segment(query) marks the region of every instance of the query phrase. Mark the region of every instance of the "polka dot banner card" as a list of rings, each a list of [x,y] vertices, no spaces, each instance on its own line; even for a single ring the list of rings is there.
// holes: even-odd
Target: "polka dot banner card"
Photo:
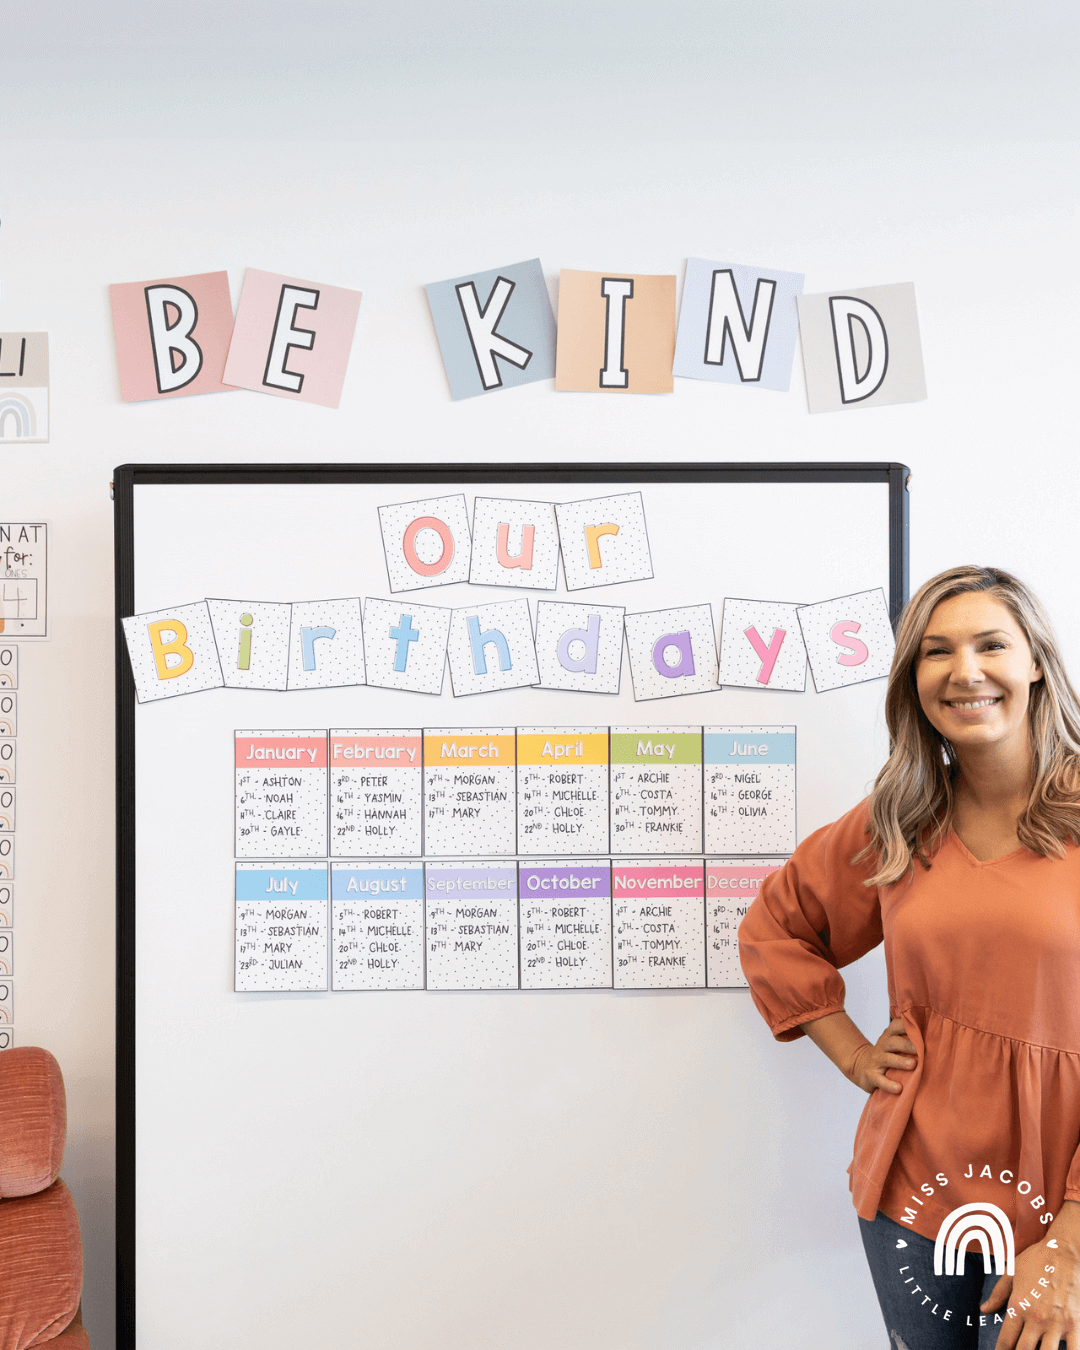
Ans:
[[[558,504],[556,510],[567,590],[571,591],[637,580],[652,579],[653,569],[642,497],[640,491]]]
[[[896,644],[883,589],[878,588],[798,608],[798,615],[817,693],[888,677]]]
[[[805,690],[807,661],[798,618],[798,604],[729,598],[724,600],[720,642],[719,681],[721,685],[757,689],[775,689],[800,692]]]
[[[222,687],[224,684],[207,603],[202,601],[123,619],[123,626],[139,703],[144,703]]]
[[[528,600],[521,598],[453,610],[448,643],[448,654],[454,697],[533,685],[539,681]]]
[[[614,606],[582,605],[566,602],[539,600],[537,604],[535,645],[540,687],[617,695],[620,687],[625,608]]]
[[[427,285],[427,295],[453,400],[459,400],[553,377],[555,370],[556,327],[539,258],[504,267]]]
[[[477,497],[474,501],[470,582],[474,584],[532,589],[555,590],[558,578],[559,538],[555,509],[552,503]]]
[[[675,347],[675,276],[573,271],[565,269],[560,274],[558,329],[555,387],[557,391],[617,393],[669,393],[673,391],[672,365]]]
[[[335,408],[339,406],[361,300],[361,292],[247,268],[223,378],[225,383],[262,393]]]
[[[289,643],[291,624],[291,605],[279,603],[207,599],[225,687],[284,691],[288,686]]]
[[[233,333],[233,314],[227,272],[223,271],[146,282],[114,284],[109,289],[122,401],[127,402],[231,391],[233,384],[224,381],[224,369]]]
[[[625,615],[625,629],[635,700],[642,701],[718,690],[716,652],[711,605],[698,605]]]
[[[803,290],[804,274],[712,261],[700,258],[687,259],[673,372],[676,376],[729,383],[747,387],[785,391],[789,389],[798,325],[796,298]]]
[[[364,685],[366,680],[360,599],[353,598],[295,603],[292,608],[288,685],[289,690]]]
[[[798,297],[798,306],[809,412],[816,413],[918,401],[927,397],[914,285],[906,283]]]
[[[368,597],[364,604],[364,628],[367,680],[368,685],[437,695],[442,692],[446,659],[446,649],[452,611],[448,608],[418,605],[408,600],[393,602]]]
[[[390,589],[393,593],[469,581],[471,542],[468,512],[464,493],[451,496],[380,506],[378,511]]]

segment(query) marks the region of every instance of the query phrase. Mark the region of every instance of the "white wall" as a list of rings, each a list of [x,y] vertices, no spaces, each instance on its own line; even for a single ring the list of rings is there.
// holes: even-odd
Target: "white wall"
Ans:
[[[113,881],[112,615],[110,469],[125,461],[444,461],[522,459],[897,459],[912,465],[912,580],[959,560],[1013,567],[1045,595],[1073,664],[1080,656],[1075,442],[1077,129],[1068,80],[1076,58],[1076,12],[1064,5],[913,4],[887,14],[856,4],[490,5],[198,6],[189,25],[166,33],[156,7],[37,5],[6,21],[0,327],[51,332],[53,437],[50,445],[0,449],[3,516],[53,520],[52,642],[24,648],[20,713],[18,1032],[58,1054],[69,1087],[70,1135],[65,1172],[80,1205],[86,1249],[86,1315],[95,1347],[111,1344]],[[920,405],[809,417],[798,368],[789,396],[678,380],[674,397],[609,399],[553,394],[549,384],[452,405],[420,288],[423,282],[540,254],[553,285],[560,266],[679,272],[688,253],[804,269],[809,290],[912,279],[917,287],[930,398]],[[762,1116],[760,1155],[762,1210],[742,1220],[769,1256],[735,1270],[657,1271],[684,1307],[680,1344],[715,1344],[718,1329],[704,1313],[721,1287],[741,1338],[769,1298],[798,1316],[804,1345],[877,1346],[881,1333],[842,1176],[860,1099],[806,1043],[774,1048],[762,1027],[747,1052],[773,1066],[774,1097],[739,1105]],[[106,284],[227,267],[236,297],[246,264],[358,287],[366,296],[340,412],[245,393],[127,406],[118,401]],[[852,976],[853,1010],[869,1032],[884,1022],[881,970],[872,958]],[[798,1180],[781,1196],[768,1181],[779,1158]],[[643,1324],[638,1344],[661,1345],[660,1329]]]

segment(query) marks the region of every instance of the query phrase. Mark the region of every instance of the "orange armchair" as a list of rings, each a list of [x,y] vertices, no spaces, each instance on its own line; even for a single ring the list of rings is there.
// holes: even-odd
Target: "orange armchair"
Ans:
[[[25,1350],[42,1345],[59,1350],[89,1350],[89,1341],[81,1323],[82,1251],[77,1214],[71,1194],[58,1176],[66,1138],[66,1106],[63,1082],[57,1062],[49,1052],[32,1046],[0,1052],[0,1350]]]

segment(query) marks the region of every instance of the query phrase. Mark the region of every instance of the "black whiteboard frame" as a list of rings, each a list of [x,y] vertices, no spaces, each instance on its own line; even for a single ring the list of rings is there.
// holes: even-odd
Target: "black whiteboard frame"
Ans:
[[[136,832],[135,735],[135,691],[120,620],[134,614],[134,490],[135,486],[230,484],[273,485],[355,483],[403,485],[450,483],[463,487],[488,483],[609,483],[650,482],[887,484],[889,495],[889,608],[894,628],[909,594],[909,467],[889,462],[821,463],[586,463],[358,465],[344,464],[183,465],[125,464],[113,471],[116,647],[116,883],[117,889],[116,1108],[117,1350],[136,1350],[136,1156],[135,855]]]

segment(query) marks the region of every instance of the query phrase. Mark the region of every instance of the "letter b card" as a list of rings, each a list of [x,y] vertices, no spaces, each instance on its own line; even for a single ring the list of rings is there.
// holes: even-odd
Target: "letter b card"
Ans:
[[[226,271],[109,286],[122,401],[136,401],[194,394],[227,391],[232,387],[223,383],[223,373],[233,330],[233,313]]]

